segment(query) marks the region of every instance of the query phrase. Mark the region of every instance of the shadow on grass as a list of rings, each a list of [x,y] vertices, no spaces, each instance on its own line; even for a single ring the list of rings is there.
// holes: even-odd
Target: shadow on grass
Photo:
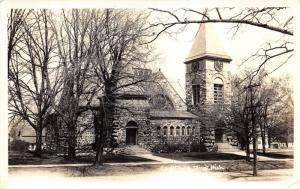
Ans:
[[[168,158],[170,159],[182,161],[213,161],[232,160],[244,160],[245,158],[245,156],[234,154],[226,153],[208,152],[199,152],[195,153],[172,153],[166,154],[168,153],[162,154],[164,153],[158,154],[154,154],[160,157]]]
[[[269,152],[263,153],[261,152],[257,152],[257,155],[268,157],[272,158],[281,159],[292,159],[294,157],[293,154],[288,154],[277,152]]]
[[[11,152],[13,153],[9,153],[9,165],[33,165],[54,164],[85,164],[94,163],[94,158],[96,158],[92,155],[86,156],[79,156],[72,159],[70,159],[66,158],[68,157],[58,156],[54,154],[45,153],[27,152]],[[107,163],[120,163],[139,162],[152,162],[155,160],[152,160],[140,157],[124,155],[105,155],[104,158],[104,162]]]

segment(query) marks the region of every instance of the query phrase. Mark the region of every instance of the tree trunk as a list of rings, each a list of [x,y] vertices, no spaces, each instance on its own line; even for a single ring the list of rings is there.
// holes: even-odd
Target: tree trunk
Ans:
[[[249,131],[249,124],[247,121],[245,124],[245,130],[246,144],[246,161],[249,162],[250,162],[250,146]]]
[[[69,135],[68,138],[68,158],[72,159],[76,157],[76,123],[73,121],[72,120],[73,124],[69,125],[68,128]]]
[[[95,140],[96,154],[94,165],[98,166],[99,165],[103,165],[103,161],[104,143],[104,132],[103,134],[104,128],[102,127],[105,127],[103,121],[101,124],[100,121],[101,119],[99,114],[95,114],[94,117],[95,136]]]
[[[256,137],[253,137],[253,176],[257,176],[257,152],[256,143],[257,145],[256,141]]]
[[[41,152],[42,140],[42,130],[40,125],[36,130],[36,146],[35,151],[37,152]]]
[[[252,130],[253,140],[252,138],[253,150],[253,176],[257,176],[257,141],[256,120],[255,116],[254,109],[252,109],[251,118],[252,116],[252,122],[251,127],[252,125]],[[251,106],[253,106],[252,104],[251,102]]]
[[[268,147],[270,150],[271,146],[271,136],[269,132],[268,134]]]
[[[95,140],[96,150],[95,165],[103,165],[103,154],[105,145],[110,144],[112,143],[111,138],[107,136],[112,134],[108,131],[113,124],[114,100],[112,96],[112,93],[106,92],[106,97],[99,98],[100,102],[100,111],[98,116],[97,114],[94,120],[96,137]]]
[[[248,141],[246,144],[246,161],[249,162],[250,162],[250,145]]]
[[[262,142],[263,154],[267,153],[266,152],[266,146],[265,135],[265,131],[263,131],[261,136],[262,138]]]
[[[103,143],[104,142],[99,142],[99,143],[97,147],[95,160],[94,165],[97,166],[101,165],[102,167],[104,160],[103,154],[104,150],[104,145]],[[100,135],[100,140],[101,141],[101,138],[103,138],[103,136],[101,137]]]

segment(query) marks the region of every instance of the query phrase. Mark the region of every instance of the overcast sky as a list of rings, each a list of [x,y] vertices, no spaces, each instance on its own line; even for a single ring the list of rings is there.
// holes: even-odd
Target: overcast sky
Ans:
[[[230,30],[231,24],[216,23],[218,24],[213,24],[216,31],[228,54],[232,59],[231,66],[231,70],[234,75],[245,68],[239,66],[242,60],[254,53],[267,42],[268,42],[280,39],[281,34],[264,29],[252,26],[243,26],[239,32],[234,37],[232,34],[232,30]],[[193,24],[186,28],[185,31],[177,35],[177,39],[175,39],[166,34],[161,36],[155,43],[160,56],[159,67],[169,80],[175,82],[179,80],[182,86],[184,87],[185,73],[184,59],[187,57],[199,26],[198,24]],[[271,75],[276,76],[286,73],[292,73],[293,64],[291,60]],[[268,70],[272,70],[281,64],[280,59],[267,66],[269,66]],[[249,62],[244,66],[259,66],[258,62]]]

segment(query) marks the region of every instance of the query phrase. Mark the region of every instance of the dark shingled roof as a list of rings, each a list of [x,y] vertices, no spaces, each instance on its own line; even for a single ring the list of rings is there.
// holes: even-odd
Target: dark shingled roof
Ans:
[[[187,111],[163,111],[155,110],[151,110],[150,112],[150,116],[153,118],[176,118],[180,119],[178,118],[194,119],[198,119],[199,117]]]

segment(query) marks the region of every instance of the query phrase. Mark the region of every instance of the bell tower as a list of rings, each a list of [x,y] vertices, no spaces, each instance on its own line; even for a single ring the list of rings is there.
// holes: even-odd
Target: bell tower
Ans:
[[[213,24],[205,24],[201,23],[199,28],[195,37],[192,47],[188,56],[185,60],[186,70],[186,102],[188,111],[192,112],[200,117],[201,128],[209,148],[213,147],[213,144],[219,140],[222,142],[226,140],[222,134],[215,133],[217,125],[223,125],[221,124],[216,124],[222,122],[222,108],[225,106],[230,104],[230,96],[231,92],[230,83],[230,65],[231,59],[225,51],[213,26]]]

